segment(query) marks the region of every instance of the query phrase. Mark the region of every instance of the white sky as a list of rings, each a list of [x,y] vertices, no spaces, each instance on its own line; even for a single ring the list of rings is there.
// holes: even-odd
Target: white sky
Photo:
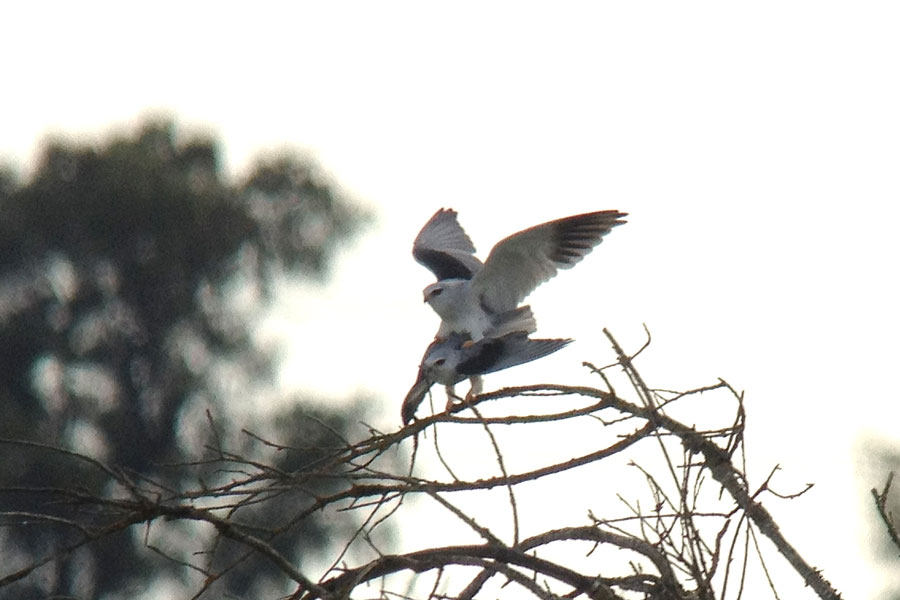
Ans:
[[[641,343],[646,322],[655,338],[641,366],[653,386],[692,388],[722,377],[747,392],[750,450],[762,475],[779,462],[785,492],[816,481],[815,490],[799,501],[770,505],[788,537],[849,598],[871,598],[881,584],[867,561],[867,489],[879,481],[862,481],[854,474],[854,452],[864,432],[897,439],[898,407],[895,379],[900,331],[896,224],[900,215],[900,8],[892,2],[608,3],[461,2],[439,7],[430,3],[182,2],[82,2],[18,2],[0,10],[0,56],[4,56],[0,156],[26,169],[42,138],[53,133],[99,136],[114,126],[129,126],[148,111],[170,111],[184,126],[209,128],[224,141],[229,169],[240,173],[251,156],[288,145],[310,150],[344,189],[377,212],[378,224],[343,254],[326,289],[287,288],[263,335],[289,337],[284,384],[336,397],[359,391],[376,394],[384,404],[383,427],[393,427],[420,355],[438,323],[419,295],[431,276],[408,256],[413,236],[437,207],[454,207],[483,257],[495,241],[519,229],[570,214],[613,207],[632,214],[587,260],[530,296],[543,336],[577,337],[574,346],[527,369],[490,377],[486,386],[542,381],[592,383],[579,361],[612,362],[601,328],[608,327],[631,350]],[[798,585],[795,598],[812,596]]]

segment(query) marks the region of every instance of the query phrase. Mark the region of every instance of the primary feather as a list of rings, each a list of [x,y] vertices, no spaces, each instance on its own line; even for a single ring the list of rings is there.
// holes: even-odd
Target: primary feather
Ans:
[[[535,226],[512,235],[498,242],[491,251],[483,267],[471,280],[472,294],[476,296],[493,311],[503,311],[515,307],[536,288],[556,275],[559,269],[569,269],[579,262],[596,247],[613,227],[623,224],[626,214],[612,210],[584,214],[561,219]]]

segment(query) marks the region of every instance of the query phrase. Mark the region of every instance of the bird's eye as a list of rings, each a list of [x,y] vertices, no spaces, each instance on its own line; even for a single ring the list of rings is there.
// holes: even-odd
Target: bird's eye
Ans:
[[[437,288],[432,291],[431,296],[435,296],[439,295],[443,292],[443,288]]]
[[[438,366],[440,366],[444,364],[445,363],[445,359],[441,358],[441,359],[436,360],[434,364]]]

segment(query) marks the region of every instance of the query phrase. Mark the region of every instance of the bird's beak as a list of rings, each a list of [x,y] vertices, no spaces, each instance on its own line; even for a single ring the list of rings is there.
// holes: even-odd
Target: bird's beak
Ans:
[[[428,299],[428,295],[427,293],[423,293],[423,303],[427,303]]]

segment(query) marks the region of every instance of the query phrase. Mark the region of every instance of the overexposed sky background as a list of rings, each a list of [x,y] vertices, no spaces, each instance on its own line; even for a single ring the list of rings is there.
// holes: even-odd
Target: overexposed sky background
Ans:
[[[655,338],[640,366],[652,386],[682,390],[724,379],[747,392],[749,450],[763,477],[777,462],[787,493],[815,481],[815,489],[799,501],[771,506],[786,536],[849,598],[871,598],[883,584],[868,560],[867,489],[877,483],[858,479],[853,454],[864,433],[900,439],[896,378],[900,332],[898,274],[900,201],[900,7],[892,2],[484,3],[171,2],[129,3],[88,1],[76,3],[48,2],[16,3],[0,10],[0,55],[4,56],[0,156],[26,172],[46,136],[62,134],[93,139],[153,112],[171,113],[184,127],[208,129],[223,140],[229,172],[239,175],[259,152],[290,146],[310,151],[346,192],[375,211],[378,222],[342,254],[330,285],[319,290],[287,285],[260,336],[285,342],[284,384],[330,397],[372,392],[383,402],[385,429],[399,425],[399,406],[438,320],[420,301],[431,275],[409,257],[412,238],[437,207],[454,207],[483,257],[501,237],[540,222],[590,210],[617,208],[632,215],[587,259],[530,296],[543,337],[576,337],[577,344],[528,368],[489,377],[486,386],[544,381],[595,383],[580,366],[582,359],[605,365],[613,359],[601,329],[607,326],[628,349],[639,347],[645,322]],[[793,598],[812,597],[800,584]]]

